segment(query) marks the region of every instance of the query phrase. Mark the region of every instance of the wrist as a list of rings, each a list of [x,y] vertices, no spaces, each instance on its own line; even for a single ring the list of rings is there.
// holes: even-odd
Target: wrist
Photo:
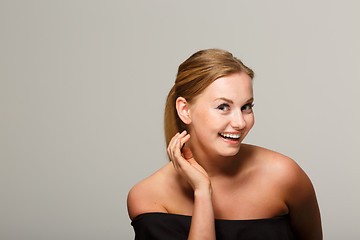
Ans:
[[[207,185],[209,186],[205,186],[197,188],[194,191],[194,196],[197,197],[201,197],[210,196],[210,198],[212,194],[212,190],[211,185]]]

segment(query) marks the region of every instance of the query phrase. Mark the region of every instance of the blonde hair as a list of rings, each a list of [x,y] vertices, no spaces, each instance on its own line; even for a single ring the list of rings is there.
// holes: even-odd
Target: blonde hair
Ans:
[[[206,50],[202,50],[197,52],[191,56],[179,66],[177,75],[174,86],[173,86],[168,95],[165,108],[164,121],[164,125],[166,145],[168,145],[172,137],[178,132],[180,132],[186,129],[186,125],[181,120],[178,116],[175,104],[177,98],[181,96],[189,102],[200,93],[215,80],[221,77],[229,75],[233,73],[244,72],[250,76],[253,80],[254,73],[251,69],[244,65],[240,60],[236,58],[230,53],[224,50],[218,49],[208,49]]]

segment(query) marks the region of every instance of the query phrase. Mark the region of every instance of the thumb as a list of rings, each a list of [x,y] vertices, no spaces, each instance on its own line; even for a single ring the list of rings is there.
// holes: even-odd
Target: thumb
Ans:
[[[182,152],[183,150],[183,155],[186,160],[193,158],[193,155],[189,147],[185,146],[184,145]]]

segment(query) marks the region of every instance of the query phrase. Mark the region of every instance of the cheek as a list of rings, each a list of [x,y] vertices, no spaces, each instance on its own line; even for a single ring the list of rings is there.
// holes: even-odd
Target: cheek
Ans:
[[[196,111],[193,111],[192,118],[192,122],[197,125],[210,124],[211,124],[211,122],[214,117],[213,113],[209,110],[204,108],[202,109],[196,109]]]
[[[255,122],[254,116],[253,112],[252,114],[249,114],[246,119],[247,124],[247,128],[251,129],[253,126]]]
[[[197,113],[193,115],[192,124],[191,124],[196,133],[199,134],[205,135],[214,131],[218,131],[219,130],[219,126],[223,126],[224,124],[224,119],[215,114],[210,111],[198,111]]]

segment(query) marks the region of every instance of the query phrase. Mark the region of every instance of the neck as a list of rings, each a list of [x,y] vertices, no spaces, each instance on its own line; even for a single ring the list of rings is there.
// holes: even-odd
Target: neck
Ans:
[[[215,155],[207,152],[200,148],[193,148],[190,143],[189,146],[193,154],[194,158],[205,170],[208,174],[210,178],[214,177],[223,176],[231,176],[237,173],[241,168],[243,163],[242,156],[240,150],[236,155],[232,156],[225,156]]]

